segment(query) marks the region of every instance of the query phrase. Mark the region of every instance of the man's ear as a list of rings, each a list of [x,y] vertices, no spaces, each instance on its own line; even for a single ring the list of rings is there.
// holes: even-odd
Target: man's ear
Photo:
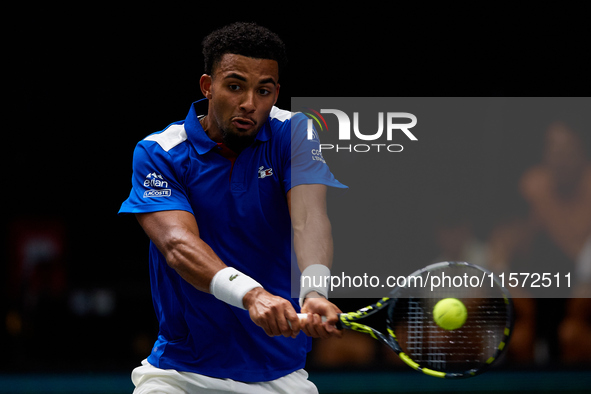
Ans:
[[[205,98],[210,99],[212,98],[211,88],[212,86],[212,79],[211,75],[203,74],[200,79],[200,87],[201,91]]]

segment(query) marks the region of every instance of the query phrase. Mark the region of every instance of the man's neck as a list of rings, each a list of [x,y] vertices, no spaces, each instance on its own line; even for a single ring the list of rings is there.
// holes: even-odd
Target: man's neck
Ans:
[[[215,142],[218,143],[223,142],[223,137],[222,133],[213,123],[208,115],[206,115],[199,119],[201,125],[207,136]]]

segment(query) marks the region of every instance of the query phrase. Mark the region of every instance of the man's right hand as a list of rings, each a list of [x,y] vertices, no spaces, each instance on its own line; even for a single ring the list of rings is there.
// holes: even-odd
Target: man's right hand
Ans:
[[[249,312],[251,318],[254,323],[263,328],[267,335],[272,336],[276,336],[281,335],[294,338],[299,334],[301,328],[299,319],[295,310],[290,302],[285,299],[271,294],[262,288],[258,287],[248,292],[243,299],[244,306]]]

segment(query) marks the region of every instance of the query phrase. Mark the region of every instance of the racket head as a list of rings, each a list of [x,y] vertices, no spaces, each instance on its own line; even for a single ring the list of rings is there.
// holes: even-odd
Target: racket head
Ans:
[[[513,324],[513,304],[508,290],[502,286],[496,276],[486,269],[466,262],[443,262],[433,264],[419,270],[408,276],[406,286],[395,288],[390,294],[387,313],[388,341],[383,341],[391,347],[407,365],[428,375],[443,378],[465,378],[475,376],[487,370],[500,356],[507,347]],[[468,314],[466,321],[460,328],[453,330],[444,330],[433,321],[433,308],[438,301],[445,298],[456,298],[463,302],[466,307]],[[417,281],[429,282],[433,275],[466,278],[478,277],[482,282],[480,287],[462,286],[454,286],[453,280],[449,282],[449,286],[440,286],[433,289],[429,286],[417,286]]]

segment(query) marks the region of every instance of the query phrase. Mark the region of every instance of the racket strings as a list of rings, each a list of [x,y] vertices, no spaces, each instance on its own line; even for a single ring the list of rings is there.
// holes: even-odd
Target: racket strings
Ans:
[[[390,310],[390,325],[396,334],[397,340],[401,348],[410,358],[424,367],[443,372],[458,373],[478,368],[493,361],[505,339],[509,308],[499,287],[479,288],[449,286],[427,291],[423,288],[412,287],[400,290],[396,307]],[[449,331],[441,328],[433,320],[433,309],[438,300],[449,297],[458,298],[464,302],[468,313],[467,320],[461,328]],[[447,275],[460,277],[466,274],[471,275],[470,267],[450,266],[444,268]],[[437,275],[438,271],[422,272],[421,276]]]
[[[483,304],[467,306],[469,316],[465,324],[459,329],[451,331],[444,330],[436,325],[433,320],[432,311],[434,300],[428,299],[410,299],[406,310],[402,309],[397,313],[406,314],[405,318],[393,318],[398,322],[394,330],[397,334],[398,342],[405,352],[416,362],[426,367],[441,371],[461,371],[477,367],[485,363],[497,353],[499,346],[503,339],[506,319],[503,312],[504,304],[501,300],[481,300]]]
[[[408,301],[408,336],[407,338],[408,354],[412,355],[420,353],[423,347],[423,341],[424,313],[418,301],[412,299]]]

